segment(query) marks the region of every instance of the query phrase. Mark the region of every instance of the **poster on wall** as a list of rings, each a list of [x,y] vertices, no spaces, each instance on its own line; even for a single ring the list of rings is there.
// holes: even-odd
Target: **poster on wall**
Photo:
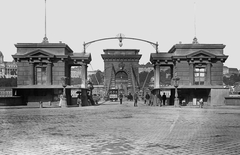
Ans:
[[[170,98],[171,94],[171,91],[169,90],[164,90],[160,92],[161,97],[165,92],[166,97],[169,98]]]

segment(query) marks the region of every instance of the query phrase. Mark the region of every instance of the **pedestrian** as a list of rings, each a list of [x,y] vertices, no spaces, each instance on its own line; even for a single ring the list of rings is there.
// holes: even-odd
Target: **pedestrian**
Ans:
[[[162,106],[162,97],[160,93],[158,93],[157,96],[157,106]]]
[[[121,92],[119,96],[120,104],[122,104],[123,94]]]
[[[162,96],[163,105],[165,105],[166,99],[166,97],[165,92]]]
[[[62,93],[59,97],[60,101],[59,102],[59,107],[63,106],[62,105],[63,96]]]
[[[133,97],[131,93],[129,93],[129,98],[131,102],[133,99]]]
[[[149,96],[148,91],[145,96],[145,104],[149,105],[150,94]]]
[[[201,108],[203,108],[203,101],[202,97],[199,101],[200,107]]]
[[[39,101],[39,104],[40,108],[43,108],[43,102],[41,101]]]
[[[134,101],[134,107],[137,107],[138,96],[138,92],[135,92],[134,97],[133,95]]]
[[[153,97],[153,106],[157,106],[158,101],[157,100],[158,96],[157,98],[157,94],[154,94]]]
[[[150,97],[149,106],[153,106],[153,102],[154,98],[153,92],[151,92]]]
[[[81,106],[81,97],[80,93],[77,97],[77,105],[80,106]]]

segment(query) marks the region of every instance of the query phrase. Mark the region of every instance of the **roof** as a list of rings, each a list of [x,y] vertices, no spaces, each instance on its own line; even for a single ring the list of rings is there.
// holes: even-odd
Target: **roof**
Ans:
[[[14,45],[16,46],[14,47],[21,48],[66,48],[68,51],[73,52],[72,50],[67,44],[63,43],[18,43]]]
[[[177,49],[224,49],[226,45],[220,44],[175,44],[168,52],[168,53],[172,53]]]
[[[212,86],[214,85],[181,85],[177,88],[180,89],[227,89],[222,86],[218,85],[216,85]],[[171,86],[167,86],[156,88],[153,89],[173,89],[176,87],[169,85]]]
[[[21,85],[17,87],[13,87],[13,89],[61,89],[64,87],[61,85]],[[81,86],[77,85],[69,85],[65,88],[68,89],[88,89],[86,88],[81,88]]]
[[[13,89],[50,89],[59,88],[63,88],[62,85],[20,85],[17,87],[13,87]]]

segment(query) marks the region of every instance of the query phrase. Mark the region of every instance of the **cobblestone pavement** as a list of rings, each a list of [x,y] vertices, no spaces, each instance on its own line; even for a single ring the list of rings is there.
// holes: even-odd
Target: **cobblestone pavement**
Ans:
[[[32,108],[10,109],[0,109],[0,155],[12,154],[27,155],[55,155],[60,154],[99,155],[172,155],[178,154],[201,155],[228,155],[226,154],[236,155],[240,154],[240,109],[206,109],[192,108],[156,107],[149,107],[140,102],[138,107],[133,107],[133,103],[125,102],[121,105],[117,102],[107,102],[98,106],[63,108]]]

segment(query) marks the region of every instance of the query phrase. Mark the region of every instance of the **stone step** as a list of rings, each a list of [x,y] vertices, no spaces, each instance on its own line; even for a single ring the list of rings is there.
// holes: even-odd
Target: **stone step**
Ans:
[[[43,107],[59,107],[59,102],[43,102],[42,105],[43,103]],[[30,107],[40,107],[39,102],[28,102],[27,106]]]

